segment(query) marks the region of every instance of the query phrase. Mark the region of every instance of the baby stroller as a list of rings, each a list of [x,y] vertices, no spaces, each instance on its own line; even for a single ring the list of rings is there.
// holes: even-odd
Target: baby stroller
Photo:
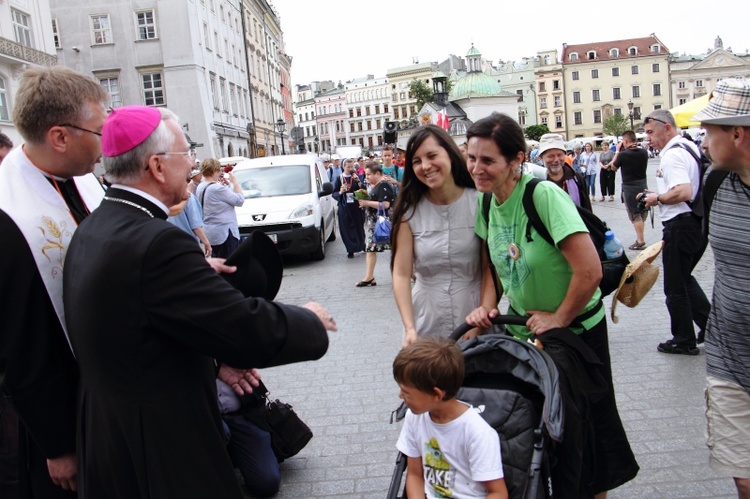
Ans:
[[[487,334],[459,343],[465,358],[466,373],[463,384],[456,397],[482,410],[481,415],[500,435],[504,474],[510,499],[548,499],[553,497],[548,455],[552,441],[561,441],[564,420],[562,396],[560,392],[558,371],[550,357],[534,345],[505,335]],[[389,489],[387,499],[401,499],[406,496],[401,486],[406,468],[406,456],[399,452]],[[499,316],[493,319],[493,324],[525,324],[528,318],[516,316]],[[457,340],[472,327],[465,324],[454,331],[451,338]],[[394,413],[392,419],[402,420],[407,409],[403,404]]]

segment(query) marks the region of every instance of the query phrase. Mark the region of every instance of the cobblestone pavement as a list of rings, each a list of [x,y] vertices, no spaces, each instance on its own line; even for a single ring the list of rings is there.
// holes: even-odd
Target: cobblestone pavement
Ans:
[[[268,369],[262,372],[272,396],[291,403],[316,434],[302,453],[282,464],[283,483],[278,498],[384,498],[394,466],[400,424],[389,424],[390,412],[399,405],[397,387],[391,376],[391,362],[400,347],[402,328],[392,293],[388,253],[380,254],[375,272],[377,287],[355,288],[353,284],[364,276],[365,262],[363,253],[348,260],[342,243],[338,240],[327,245],[328,256],[322,262],[287,260],[279,301],[300,304],[314,299],[327,307],[338,322],[340,331],[332,334],[328,354],[319,361]],[[661,277],[651,292],[637,308],[618,307],[619,324],[608,323],[614,380],[620,413],[641,469],[636,479],[609,493],[610,498],[704,498],[737,497],[731,478],[718,477],[708,466],[708,452],[705,446],[704,388],[705,384],[705,354],[694,357],[669,355],[656,352],[657,344],[669,338],[669,317],[665,307]],[[613,202],[594,202],[594,211],[609,224],[626,247],[636,238],[620,200]],[[713,259],[709,249],[694,273],[709,297],[713,278]],[[661,225],[657,215],[654,229],[647,222],[646,241],[650,244],[661,239]],[[649,162],[650,186],[654,188],[653,174],[659,159],[655,159]],[[611,298],[604,299],[608,310],[611,306]],[[632,258],[637,252],[627,251]]]

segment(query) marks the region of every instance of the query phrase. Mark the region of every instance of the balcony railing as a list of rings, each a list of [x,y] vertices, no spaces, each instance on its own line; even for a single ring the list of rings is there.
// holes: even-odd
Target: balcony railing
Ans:
[[[27,62],[38,65],[53,65],[57,64],[57,56],[46,53],[20,44],[5,38],[0,37],[0,55],[5,55]]]

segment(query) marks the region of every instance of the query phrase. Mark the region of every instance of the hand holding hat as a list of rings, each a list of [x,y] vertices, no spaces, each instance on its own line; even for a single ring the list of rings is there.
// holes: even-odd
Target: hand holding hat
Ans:
[[[615,314],[616,306],[618,301],[631,308],[635,307],[650,290],[658,278],[659,268],[651,263],[659,255],[663,247],[663,240],[644,249],[626,268],[623,274],[618,287],[613,296],[611,311],[611,317],[614,324],[618,323],[619,319]]]

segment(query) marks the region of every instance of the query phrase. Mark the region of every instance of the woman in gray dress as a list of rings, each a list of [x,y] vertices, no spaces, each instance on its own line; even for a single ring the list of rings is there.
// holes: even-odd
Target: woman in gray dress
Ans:
[[[404,327],[403,345],[407,346],[423,335],[447,337],[469,314],[480,299],[482,272],[488,270],[483,254],[481,241],[474,232],[478,195],[461,153],[451,137],[441,128],[430,124],[416,129],[406,146],[406,159],[401,191],[397,199],[393,217],[391,259],[394,294]],[[412,287],[412,275],[416,281]]]

